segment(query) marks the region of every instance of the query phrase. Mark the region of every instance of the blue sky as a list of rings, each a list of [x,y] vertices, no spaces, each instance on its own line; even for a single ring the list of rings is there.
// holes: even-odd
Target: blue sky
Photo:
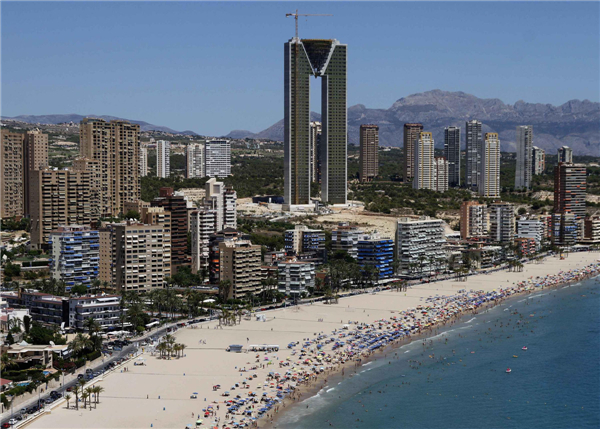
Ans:
[[[573,98],[599,101],[600,49],[600,3],[480,2],[400,3],[250,3],[66,2],[1,2],[2,65],[2,115],[69,113],[113,115],[210,135],[223,135],[234,129],[262,130],[283,117],[283,43],[294,35],[294,20],[284,15],[299,7],[301,13],[329,13],[335,16],[300,19],[300,38],[335,38],[349,45],[348,74],[348,106],[360,103],[373,108],[388,108],[400,97],[432,89],[467,92],[483,98],[498,98],[509,104],[521,99],[530,102],[561,104]],[[313,110],[319,111],[318,98],[313,99]]]

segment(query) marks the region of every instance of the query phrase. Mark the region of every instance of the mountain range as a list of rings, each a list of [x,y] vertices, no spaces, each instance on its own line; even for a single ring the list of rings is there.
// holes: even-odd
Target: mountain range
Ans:
[[[73,122],[74,123],[78,123],[83,119],[89,117],[103,119],[108,121],[113,120],[125,120],[140,125],[140,131],[160,131],[168,133],[186,135],[199,135],[192,131],[177,131],[165,126],[160,126],[137,120],[133,120],[106,115],[101,115],[59,114],[50,114],[48,115],[21,115],[14,117],[7,117],[3,116],[2,119],[19,121],[31,124],[57,124]]]
[[[424,130],[432,132],[438,148],[442,148],[444,140],[444,128],[448,126],[457,126],[463,129],[466,121],[474,119],[482,121],[482,132],[499,132],[502,151],[515,152],[516,125],[533,125],[534,135],[534,144],[552,154],[562,145],[570,146],[576,155],[600,156],[600,103],[583,100],[571,100],[559,106],[518,101],[514,105],[506,104],[498,99],[484,99],[462,92],[450,92],[437,89],[400,98],[389,109],[372,109],[360,104],[348,107],[348,139],[350,144],[359,144],[359,128],[361,124],[375,124],[379,126],[379,139],[382,146],[403,146],[403,123],[417,122],[424,124]],[[257,133],[241,130],[232,131],[225,137],[234,138],[253,138],[283,141],[283,119],[270,127]],[[311,120],[320,120],[320,114],[311,111]],[[464,136],[460,136],[464,147]]]

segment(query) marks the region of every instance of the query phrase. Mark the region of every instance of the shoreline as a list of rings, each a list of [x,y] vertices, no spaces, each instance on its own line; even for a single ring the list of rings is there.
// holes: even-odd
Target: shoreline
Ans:
[[[599,264],[600,252],[582,252],[571,255],[564,260],[551,256],[540,262],[527,263],[522,272],[502,271],[473,276],[464,281],[448,280],[412,286],[405,292],[391,290],[347,296],[332,304],[316,303],[258,313],[267,320],[243,319],[240,324],[219,327],[216,321],[177,330],[174,334],[178,341],[188,346],[180,358],[160,359],[148,349],[142,356],[146,363],[142,366],[129,366],[128,370],[110,377],[102,382],[105,388],[98,408],[83,414],[61,408],[33,423],[31,428],[145,428],[179,428],[194,425],[197,419],[204,420],[200,428],[232,427],[235,422],[252,427],[272,427],[286,412],[319,392],[325,382],[345,376],[394,349],[437,334],[466,314],[480,313],[493,304],[503,304],[510,296],[501,298],[497,291],[518,288],[522,283],[533,292],[537,290],[531,282],[560,278],[562,284],[575,280],[563,274],[575,270],[581,275],[583,267]],[[243,344],[246,349],[253,344],[279,344],[279,351],[266,352],[226,353],[225,348],[232,344]],[[414,308],[428,308],[423,314]],[[300,343],[288,349],[289,342]],[[197,399],[192,399],[190,395],[197,392]],[[222,389],[212,389],[219,383]]]
[[[527,289],[519,290],[493,303],[489,303],[475,311],[464,311],[451,320],[450,326],[444,323],[429,328],[411,337],[406,341],[401,340],[397,343],[390,343],[376,353],[370,354],[362,359],[360,365],[354,365],[354,371],[347,376],[351,377],[357,373],[359,368],[364,367],[369,363],[386,357],[389,351],[396,351],[405,346],[420,340],[425,340],[432,335],[436,336],[444,333],[453,325],[468,315],[476,315],[502,305],[524,295],[529,295],[545,289],[556,289],[568,285],[589,280],[600,276],[600,262],[596,262],[580,268],[578,270],[594,268],[595,270],[580,277],[533,289]],[[326,374],[316,379],[310,384],[302,386],[303,390],[298,390],[300,397],[296,398],[287,397],[281,402],[282,409],[278,408],[271,417],[265,416],[258,420],[256,428],[265,429],[279,429],[278,423],[285,414],[284,409],[288,411],[299,408],[303,402],[315,396],[325,388],[330,381],[340,382],[346,379],[346,375],[343,370],[351,366],[352,360],[337,368],[333,368]]]

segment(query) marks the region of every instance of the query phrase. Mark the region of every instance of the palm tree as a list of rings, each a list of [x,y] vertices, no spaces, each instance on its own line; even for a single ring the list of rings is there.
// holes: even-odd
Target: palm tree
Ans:
[[[87,404],[87,400],[89,396],[90,395],[86,392],[88,391],[84,391],[81,395],[81,396],[84,401],[84,409],[85,409]]]
[[[87,387],[85,390],[85,392],[87,395],[89,399],[90,405],[90,409],[92,404],[92,399],[94,392],[94,391],[93,387]]]
[[[3,371],[7,368],[9,368],[15,365],[14,358],[6,352],[1,355],[0,360],[0,367],[1,371]]]
[[[100,393],[101,393],[106,390],[101,386],[94,386],[96,397],[96,403],[99,403],[99,399]]]
[[[89,337],[79,332],[75,337],[69,344],[70,349],[73,351],[74,355],[78,355],[87,348],[92,346],[92,343]]]
[[[71,398],[72,398],[70,394],[66,394],[65,397],[66,402],[67,400],[67,409],[69,409],[69,403]]]
[[[180,350],[183,358],[183,353],[187,346],[185,344],[181,343],[180,346]]]
[[[74,395],[75,395],[76,403],[76,408],[78,411],[78,407],[79,395],[81,392],[80,386],[76,384],[73,388],[72,390]]]

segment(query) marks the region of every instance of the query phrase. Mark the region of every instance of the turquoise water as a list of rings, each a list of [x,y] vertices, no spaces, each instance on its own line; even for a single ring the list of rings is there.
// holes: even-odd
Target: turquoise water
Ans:
[[[291,407],[277,422],[277,428],[445,428],[600,428],[600,277],[568,287],[537,292],[531,295],[516,297],[495,308],[475,316],[465,316],[461,321],[429,338],[425,346],[419,341],[387,352],[387,356],[360,367],[354,375],[329,379],[327,385],[319,394]],[[507,374],[507,366],[513,371]]]

